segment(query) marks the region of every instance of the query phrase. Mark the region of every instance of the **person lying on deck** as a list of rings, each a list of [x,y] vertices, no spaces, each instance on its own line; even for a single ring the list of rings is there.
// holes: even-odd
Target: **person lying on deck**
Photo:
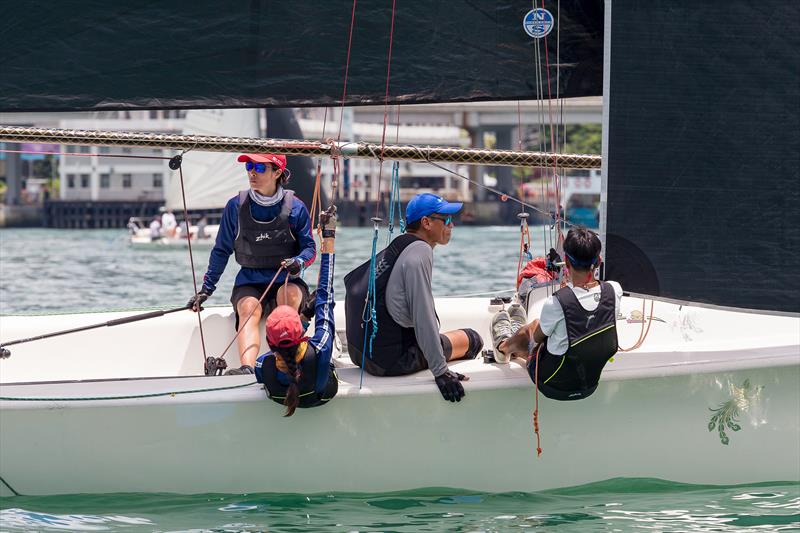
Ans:
[[[445,245],[450,241],[453,228],[452,216],[462,208],[463,203],[450,203],[432,193],[416,195],[409,203],[406,210],[407,224],[404,234],[394,239],[389,246],[376,256],[375,291],[377,330],[370,353],[369,336],[365,338],[363,317],[370,275],[370,261],[365,262],[345,277],[346,294],[345,299],[348,349],[352,362],[374,376],[395,376],[411,374],[427,369],[431,371],[443,397],[452,402],[460,401],[465,394],[461,381],[469,378],[448,369],[447,362],[459,359],[470,359],[476,357],[483,345],[480,335],[472,329],[460,329],[440,334],[432,290],[433,249],[438,245]]]
[[[334,273],[334,242],[337,216],[334,208],[320,214],[320,222],[322,229],[322,240],[319,284],[316,291],[315,316],[315,329],[313,337],[309,340],[304,334],[305,329],[297,309],[284,305],[278,306],[268,317],[266,325],[266,338],[271,350],[257,358],[255,365],[256,380],[263,384],[270,399],[286,406],[285,416],[292,416],[297,407],[306,408],[323,405],[335,396],[338,390],[338,382],[331,359],[335,334],[333,277]]]
[[[577,227],[569,231],[564,243],[565,260],[570,282],[545,301],[539,319],[522,327],[512,336],[498,343],[498,351],[509,356],[526,358],[529,376],[546,397],[558,400],[574,400],[586,398],[596,390],[604,366],[618,350],[616,320],[623,291],[619,283],[613,281],[603,282],[595,280],[594,272],[600,263],[601,242],[595,233],[583,227]]]

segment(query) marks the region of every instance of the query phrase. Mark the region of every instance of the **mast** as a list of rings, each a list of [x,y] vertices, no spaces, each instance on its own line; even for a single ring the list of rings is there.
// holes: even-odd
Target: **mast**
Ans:
[[[105,146],[145,147],[189,151],[263,153],[274,153],[310,157],[329,156],[334,157],[379,159],[382,151],[384,160],[395,160],[437,163],[446,162],[474,165],[537,167],[553,167],[577,169],[600,169],[601,157],[597,155],[571,154],[560,154],[541,152],[465,148],[400,144],[388,144],[383,147],[378,143],[295,140],[281,139],[165,134],[156,133],[58,129],[0,126],[0,142],[39,143]]]

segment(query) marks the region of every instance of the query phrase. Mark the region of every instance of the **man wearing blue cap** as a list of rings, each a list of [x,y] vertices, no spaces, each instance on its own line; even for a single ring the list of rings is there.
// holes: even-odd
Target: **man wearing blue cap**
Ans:
[[[345,276],[348,350],[352,361],[370,374],[381,376],[407,375],[429,368],[444,398],[450,401],[460,401],[465,393],[460,381],[467,380],[467,376],[448,370],[447,361],[476,357],[483,345],[480,335],[472,329],[461,329],[440,334],[432,291],[433,249],[438,245],[446,245],[451,239],[453,227],[452,216],[462,209],[463,203],[451,203],[436,195],[427,193],[415,196],[409,203],[406,210],[407,225],[405,233],[396,238],[376,256],[375,295],[378,328],[370,352],[369,341],[370,328],[365,336],[363,316],[369,282],[370,262],[366,262]]]

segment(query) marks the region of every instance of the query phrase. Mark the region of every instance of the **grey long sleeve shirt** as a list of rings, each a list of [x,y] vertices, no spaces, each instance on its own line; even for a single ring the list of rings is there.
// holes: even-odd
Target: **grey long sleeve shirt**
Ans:
[[[427,242],[421,240],[411,244],[400,254],[389,279],[386,290],[386,299],[387,309],[391,317],[402,327],[413,327],[419,345],[433,375],[438,376],[448,369],[440,340],[439,327],[432,292],[432,280],[433,250]]]

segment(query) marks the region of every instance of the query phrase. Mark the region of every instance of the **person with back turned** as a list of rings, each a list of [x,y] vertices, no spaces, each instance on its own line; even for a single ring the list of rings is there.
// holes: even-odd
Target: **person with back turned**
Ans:
[[[377,332],[369,352],[370,335],[365,336],[363,317],[370,274],[370,260],[345,276],[346,295],[345,300],[347,323],[346,328],[349,354],[353,363],[375,376],[392,376],[405,375],[429,369],[433,375],[443,397],[451,402],[460,401],[465,394],[461,381],[469,378],[448,369],[447,361],[474,358],[484,346],[480,335],[472,329],[460,329],[440,334],[432,290],[433,251],[437,245],[445,245],[450,241],[454,225],[451,217],[462,208],[462,203],[449,203],[437,195],[426,193],[415,196],[409,203],[406,210],[407,223],[406,232],[393,240],[390,245],[376,256],[375,291],[377,323]]]
[[[574,400],[586,398],[596,390],[604,366],[618,351],[616,320],[622,295],[622,287],[615,281],[602,282],[595,279],[594,274],[600,263],[601,242],[595,233],[583,227],[570,229],[563,245],[570,283],[553,294],[544,304],[539,319],[522,327],[512,336],[506,339],[496,339],[498,350],[509,356],[526,358],[529,376],[546,397],[558,400]]]
[[[321,259],[319,283],[316,292],[314,328],[314,336],[309,340],[304,334],[305,329],[297,309],[284,305],[279,306],[267,317],[266,336],[271,350],[257,358],[255,372],[257,381],[263,384],[270,399],[286,406],[285,416],[292,416],[297,407],[305,408],[323,405],[335,396],[338,390],[338,382],[331,360],[335,334],[333,281],[334,269],[334,246],[336,222],[335,206],[319,215],[322,232]]]

